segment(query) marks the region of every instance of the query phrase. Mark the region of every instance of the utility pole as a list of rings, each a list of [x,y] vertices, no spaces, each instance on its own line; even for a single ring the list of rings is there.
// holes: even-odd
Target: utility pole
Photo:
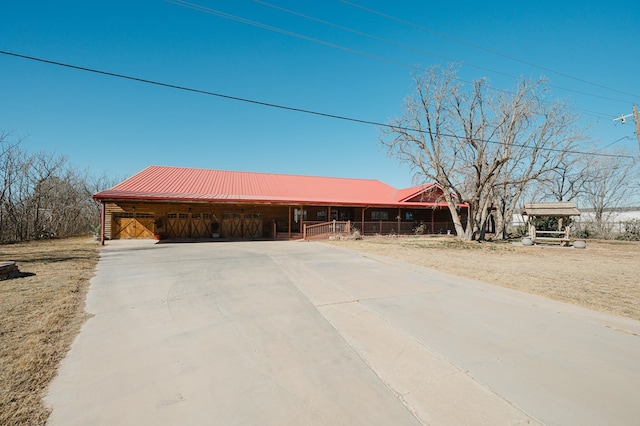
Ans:
[[[640,121],[639,116],[638,109],[636,105],[633,105],[633,112],[634,120],[636,128],[636,134],[638,141],[639,147],[640,149]]]
[[[633,116],[634,121],[636,130],[636,134],[638,142],[640,149],[640,120],[637,106],[633,104],[633,112],[632,114],[622,115],[619,117],[614,118],[613,121],[618,121],[618,120],[623,124],[625,124],[627,118]]]

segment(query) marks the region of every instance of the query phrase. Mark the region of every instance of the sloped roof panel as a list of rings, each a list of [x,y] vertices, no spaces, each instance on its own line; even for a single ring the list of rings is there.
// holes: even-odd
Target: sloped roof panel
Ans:
[[[442,196],[442,188],[434,182],[430,184],[422,185],[404,189],[398,191],[398,201],[407,202],[428,202],[444,204],[447,205]]]
[[[114,199],[182,201],[236,202],[264,202],[375,205],[386,205],[397,203],[397,189],[376,180],[304,176],[229,171],[157,166],[150,166],[137,174],[108,190],[97,193],[93,197],[99,200]]]

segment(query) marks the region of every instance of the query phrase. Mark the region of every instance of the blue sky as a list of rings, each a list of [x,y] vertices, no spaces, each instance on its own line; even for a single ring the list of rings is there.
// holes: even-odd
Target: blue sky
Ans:
[[[566,99],[602,147],[625,148],[637,156],[639,151],[632,120],[623,125],[612,122],[613,117],[632,113],[632,104],[640,104],[640,2],[634,0],[617,1],[457,2],[354,0],[352,4],[338,0],[306,1],[280,0],[250,1],[194,0],[190,3],[209,8],[208,12],[161,0],[90,2],[21,0],[0,2],[0,50],[242,98],[383,123],[402,112],[403,99],[412,91],[412,67],[427,68],[456,61],[461,64],[460,77],[467,80],[486,77],[495,88],[512,88],[516,77],[548,77],[554,97]],[[78,168],[115,177],[127,177],[149,165],[161,165],[377,179],[399,188],[413,185],[411,170],[389,157],[379,143],[378,127],[287,111],[109,77],[4,55],[0,55],[0,129],[23,141],[25,150],[62,153]],[[384,42],[286,12],[273,5],[393,42]],[[393,21],[353,5],[359,5],[406,21]],[[222,13],[261,24],[257,26],[223,17]],[[310,40],[272,30],[275,28],[317,40]]]

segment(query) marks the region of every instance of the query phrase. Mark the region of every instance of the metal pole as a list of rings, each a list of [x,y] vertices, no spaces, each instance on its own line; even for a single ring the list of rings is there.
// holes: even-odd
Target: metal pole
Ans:
[[[106,218],[106,210],[105,203],[101,201],[101,232],[100,239],[101,245],[105,245],[105,227],[106,221],[105,216]]]
[[[640,121],[639,116],[638,109],[636,105],[633,105],[633,115],[636,128],[636,134],[638,141],[639,147],[640,149]]]

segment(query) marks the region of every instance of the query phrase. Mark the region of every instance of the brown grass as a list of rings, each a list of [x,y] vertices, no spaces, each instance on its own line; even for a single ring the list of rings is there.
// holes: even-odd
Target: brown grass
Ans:
[[[508,242],[462,242],[453,238],[441,237],[415,237],[403,238],[373,237],[358,241],[334,241],[330,243],[361,251],[383,255],[457,275],[476,279],[484,282],[527,292],[605,312],[640,320],[640,243],[616,241],[588,241],[586,249],[562,248],[558,246],[540,246],[528,247]]]
[[[88,237],[59,240],[52,240],[6,245],[0,245],[0,261],[15,260],[21,272],[35,275],[0,281],[0,425],[44,425],[50,412],[41,401],[49,383],[55,375],[60,362],[65,356],[86,317],[84,310],[84,301],[89,281],[94,274],[99,245]]]

